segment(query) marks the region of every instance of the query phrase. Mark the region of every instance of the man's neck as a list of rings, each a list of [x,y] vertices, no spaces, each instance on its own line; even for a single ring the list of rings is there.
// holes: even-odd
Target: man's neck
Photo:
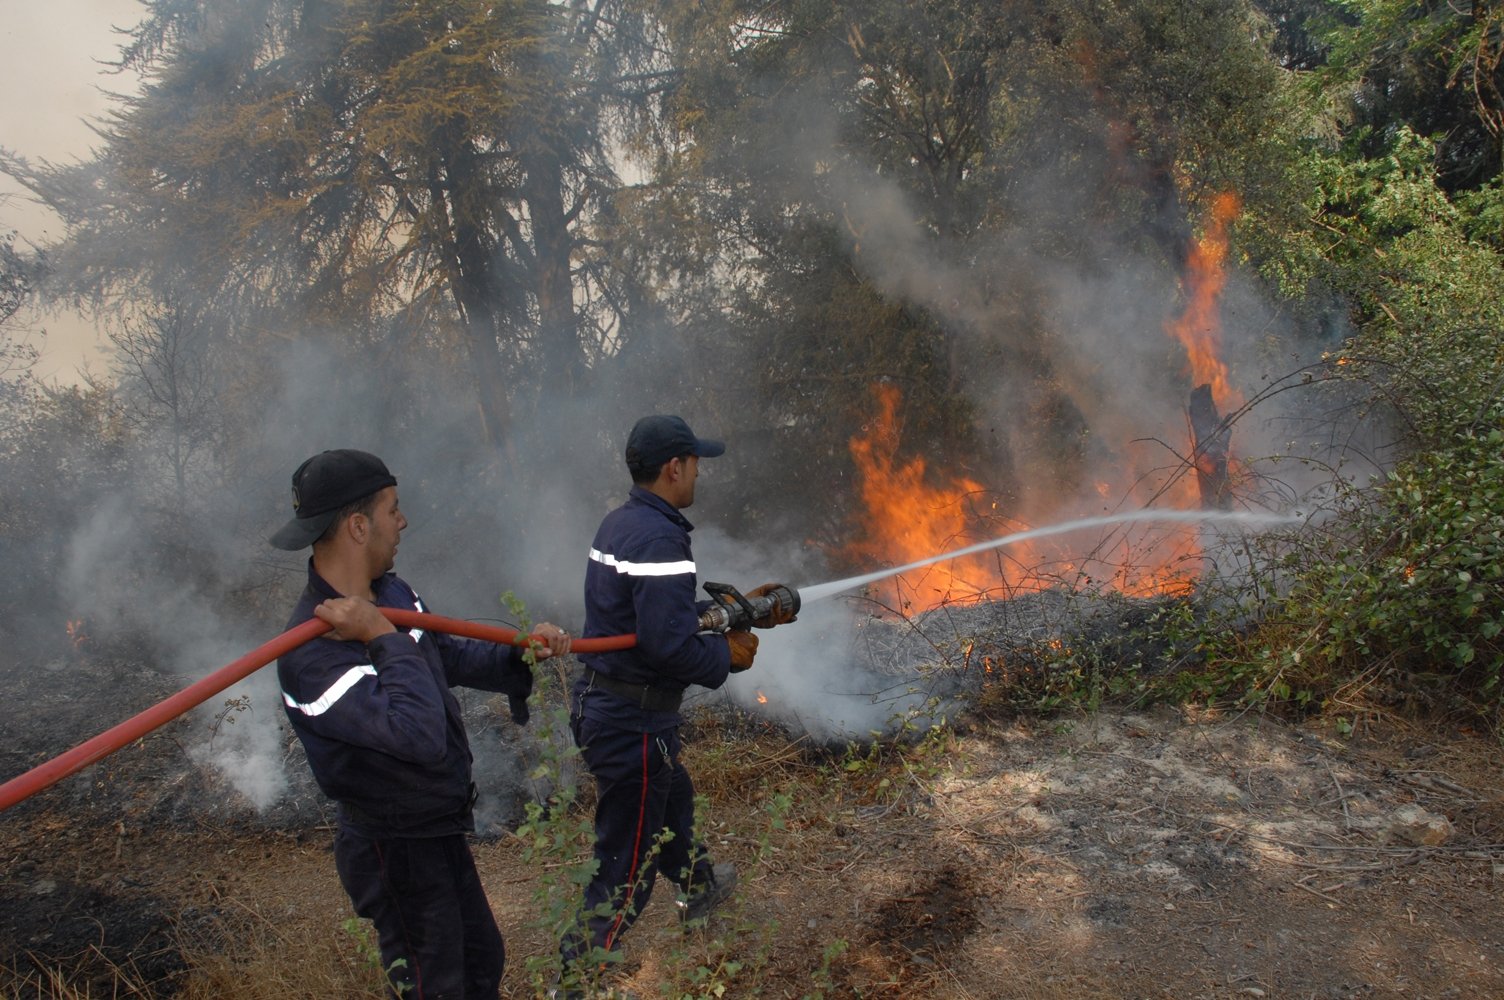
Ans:
[[[668,492],[673,489],[672,485],[660,479],[652,483],[642,485],[643,489],[657,497],[676,510],[680,509]]]
[[[361,597],[374,601],[375,596],[370,575],[363,561],[343,558],[338,553],[315,550],[313,556],[313,568],[330,586],[343,596],[352,597]]]

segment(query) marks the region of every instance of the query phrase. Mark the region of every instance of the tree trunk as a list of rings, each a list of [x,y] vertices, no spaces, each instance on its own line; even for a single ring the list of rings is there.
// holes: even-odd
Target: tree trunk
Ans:
[[[506,390],[508,375],[498,342],[497,304],[501,293],[494,283],[493,268],[495,254],[480,223],[465,207],[448,198],[436,177],[430,177],[430,192],[436,209],[448,215],[449,244],[447,261],[450,289],[460,312],[486,441],[499,448],[504,448],[510,424],[510,407]],[[443,166],[451,191],[470,192],[477,181],[470,152],[463,147],[447,158]]]
[[[1203,509],[1228,510],[1231,506],[1228,473],[1228,462],[1230,443],[1230,429],[1224,422],[1213,401],[1210,385],[1203,384],[1196,387],[1190,396],[1189,415],[1193,437],[1193,457]]]
[[[563,204],[563,175],[557,155],[547,149],[526,154],[521,160],[525,176],[522,194],[528,208],[533,237],[534,285],[539,317],[539,341],[542,369],[541,383],[572,398],[582,391],[585,368],[580,342],[572,276],[573,241]]]

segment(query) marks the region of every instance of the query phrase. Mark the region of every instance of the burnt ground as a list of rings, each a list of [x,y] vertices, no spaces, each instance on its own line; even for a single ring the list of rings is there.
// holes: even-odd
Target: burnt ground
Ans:
[[[1487,734],[1444,732],[1368,715],[1354,732],[1174,709],[1104,711],[1043,722],[973,720],[901,752],[888,745],[845,754],[792,741],[766,726],[699,720],[686,753],[709,805],[708,838],[719,857],[737,862],[743,875],[737,902],[703,932],[681,935],[663,888],[631,936],[615,981],[640,996],[829,997],[1167,997],[1435,998],[1504,996],[1504,821],[1498,742]],[[6,996],[377,996],[331,865],[327,812],[296,789],[295,806],[258,814],[193,762],[183,719],[0,816],[0,953]],[[538,915],[549,906],[550,864],[527,860],[517,836],[481,837],[474,848],[510,952],[504,997],[533,997],[528,960],[553,952]],[[41,671],[12,695],[38,707],[0,752],[6,778],[44,759],[63,716],[92,734],[175,687],[165,676],[138,684],[139,705],[89,703],[87,684],[49,705]]]

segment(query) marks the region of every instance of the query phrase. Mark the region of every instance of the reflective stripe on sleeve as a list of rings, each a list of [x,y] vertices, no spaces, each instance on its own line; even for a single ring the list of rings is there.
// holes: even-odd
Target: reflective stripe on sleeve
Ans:
[[[339,699],[365,675],[376,676],[375,665],[367,664],[350,668],[342,675],[315,701],[308,703],[300,703],[283,690],[282,695],[285,703],[289,708],[298,710],[309,716],[321,715],[334,705]]]
[[[426,613],[428,609],[425,606],[422,600],[414,593],[413,597],[415,606],[414,610],[420,613]],[[408,634],[413,638],[415,642],[420,641],[424,634],[424,629],[415,626]]]
[[[592,548],[589,553],[590,559],[614,569],[619,573],[631,576],[644,576],[651,577],[696,573],[696,566],[693,560],[652,563],[619,560],[614,556]]]

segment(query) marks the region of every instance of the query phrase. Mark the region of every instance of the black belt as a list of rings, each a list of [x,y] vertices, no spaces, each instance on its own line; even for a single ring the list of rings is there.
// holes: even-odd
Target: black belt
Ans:
[[[391,823],[380,819],[376,816],[345,800],[341,800],[337,803],[344,812],[347,819],[355,825],[370,830],[391,830]],[[478,786],[472,780],[469,784],[466,803],[462,812],[463,817],[470,817],[478,800]]]
[[[682,703],[683,689],[667,689],[628,683],[614,679],[587,666],[584,674],[588,687],[606,691],[635,704],[643,710],[669,712],[677,711]]]

